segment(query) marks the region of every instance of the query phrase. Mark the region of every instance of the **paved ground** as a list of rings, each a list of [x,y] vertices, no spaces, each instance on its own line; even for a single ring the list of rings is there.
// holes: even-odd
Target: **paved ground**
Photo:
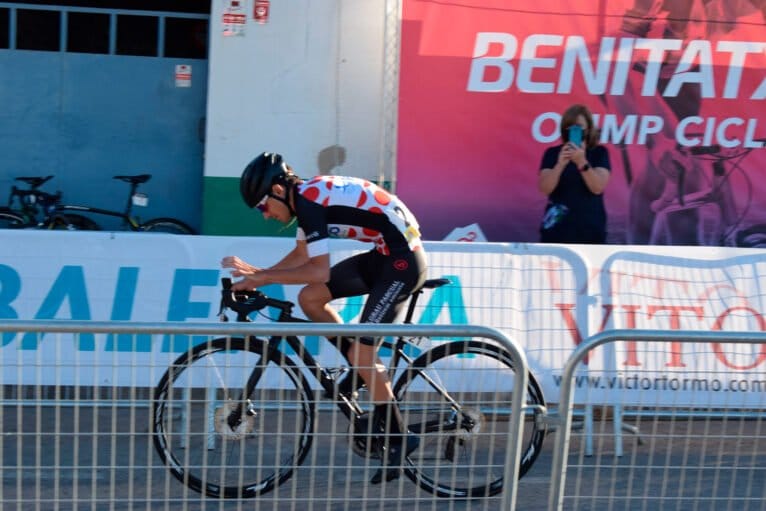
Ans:
[[[315,441],[312,455],[292,479],[270,495],[251,500],[220,501],[206,498],[183,487],[160,462],[148,436],[148,409],[131,407],[71,407],[64,401],[60,407],[6,405],[0,408],[3,429],[0,444],[3,462],[0,508],[4,510],[222,510],[392,510],[396,509],[449,510],[499,509],[500,499],[456,502],[435,498],[404,477],[385,486],[372,486],[367,482],[371,473],[363,464],[355,465],[344,442],[335,447],[326,436]],[[638,422],[644,445],[638,445],[634,437],[626,437],[625,456],[615,458],[611,421],[597,422],[594,457],[583,456],[581,437],[576,435],[571,444],[565,508],[575,510],[766,509],[766,426],[760,420],[692,421],[685,419]],[[518,486],[517,510],[547,511],[554,435],[550,435],[540,459]],[[327,467],[333,455],[351,468],[333,469]],[[320,418],[319,426],[328,425]]]

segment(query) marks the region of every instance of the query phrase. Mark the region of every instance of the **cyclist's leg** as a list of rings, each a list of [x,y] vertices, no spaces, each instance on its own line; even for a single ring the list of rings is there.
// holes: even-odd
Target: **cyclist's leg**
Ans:
[[[422,250],[386,256],[375,251],[367,253],[367,257],[359,262],[358,272],[363,281],[369,285],[369,295],[361,314],[360,323],[392,323],[398,315],[412,292],[420,287],[425,279],[426,269],[425,257]],[[393,392],[385,368],[377,356],[377,340],[362,338],[351,346],[349,357],[369,387],[372,399],[376,402],[392,402]]]
[[[369,294],[359,322],[392,323],[411,293],[422,285],[426,275],[425,255],[422,250],[388,257],[374,250],[347,258],[331,268],[330,280],[327,284],[306,286],[299,294],[299,303],[308,317],[314,321],[341,322],[341,318],[329,304],[332,299]],[[357,342],[350,343],[345,339],[330,339],[338,346],[370,390],[371,398],[376,405],[374,416],[382,431],[402,435],[406,430],[395,402],[391,384],[384,366],[377,355],[377,340],[364,336]],[[389,447],[390,458],[401,457],[396,451],[398,446]],[[350,390],[358,387],[358,383],[344,381],[339,387],[346,383],[351,383]],[[401,435],[398,439],[401,446]]]
[[[377,355],[377,340],[362,338],[351,346],[349,357],[369,387],[372,400],[375,404],[373,415],[373,427],[382,432],[384,436],[382,461],[382,468],[370,479],[373,484],[398,478],[405,457],[418,447],[419,440],[417,436],[409,434],[394,396],[386,369]],[[368,259],[369,265],[363,268],[363,273],[374,282],[360,319],[361,323],[391,323],[396,319],[409,296],[423,284],[426,272],[425,256],[421,250],[386,256],[376,253]]]
[[[369,253],[361,253],[343,260],[331,267],[330,280],[325,284],[312,284],[305,287],[298,294],[298,304],[310,320],[317,322],[343,323],[342,318],[330,304],[333,299],[369,294],[370,288],[370,282],[362,274],[361,269],[365,264],[365,260],[370,257]],[[350,373],[336,385],[336,393],[348,394],[364,386],[364,380],[355,373]],[[353,340],[349,338],[328,336],[328,340],[341,352],[351,366],[353,365],[348,357],[348,352]]]
[[[315,322],[344,323],[338,312],[329,304],[334,299],[367,294],[370,290],[370,284],[365,280],[360,272],[360,267],[368,254],[359,254],[340,261],[331,268],[330,279],[327,283],[306,285],[299,293],[298,302],[301,308],[308,318]],[[350,339],[338,339],[333,336],[327,339],[336,346],[343,355],[347,357],[347,349],[350,343]]]

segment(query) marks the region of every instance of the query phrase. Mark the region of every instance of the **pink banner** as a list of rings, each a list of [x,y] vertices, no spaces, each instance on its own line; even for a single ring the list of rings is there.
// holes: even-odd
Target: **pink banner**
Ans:
[[[591,108],[611,161],[611,178],[604,195],[608,219],[608,243],[757,246],[760,233],[766,240],[766,150],[766,121],[761,118],[766,91],[766,24],[763,11],[766,1],[726,0],[653,1],[649,0],[551,1],[463,0],[459,4],[418,0],[404,0],[401,50],[397,192],[418,216],[426,239],[441,239],[454,228],[477,222],[490,241],[538,241],[540,223],[547,198],[536,187],[543,151],[559,143],[559,116],[570,105],[581,102]]]

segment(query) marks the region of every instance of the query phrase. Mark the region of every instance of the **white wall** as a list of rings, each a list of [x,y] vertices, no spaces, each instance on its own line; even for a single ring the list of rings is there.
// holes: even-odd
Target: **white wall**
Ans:
[[[305,0],[271,1],[269,23],[260,26],[253,19],[253,0],[244,0],[248,17],[243,36],[223,36],[222,15],[228,3],[222,0],[212,2],[205,177],[239,176],[244,165],[255,155],[264,150],[280,151],[301,176],[318,174],[317,158],[319,151],[328,146],[339,145],[346,148],[346,163],[334,172],[371,178],[377,178],[380,152],[385,10],[386,0]]]

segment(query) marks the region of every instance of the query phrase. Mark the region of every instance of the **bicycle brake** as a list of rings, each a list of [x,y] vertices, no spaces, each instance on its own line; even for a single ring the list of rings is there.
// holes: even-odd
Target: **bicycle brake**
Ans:
[[[255,413],[251,413],[250,406],[245,413],[241,415],[240,420],[234,427],[229,425],[229,417],[236,409],[241,404],[230,401],[215,409],[215,415],[214,426],[217,433],[225,440],[240,440],[254,431],[255,427]]]

